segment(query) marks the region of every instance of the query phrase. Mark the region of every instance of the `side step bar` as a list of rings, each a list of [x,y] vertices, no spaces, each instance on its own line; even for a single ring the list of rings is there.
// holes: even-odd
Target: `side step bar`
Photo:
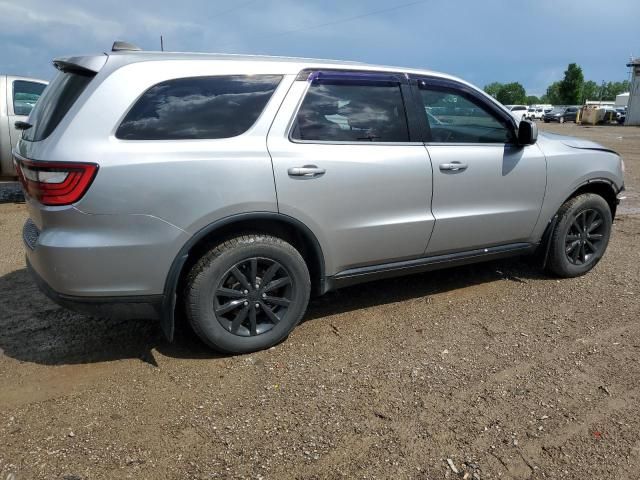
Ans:
[[[325,292],[347,286],[369,281],[411,274],[476,263],[514,256],[532,254],[538,245],[527,243],[511,244],[468,251],[382,264],[348,269],[325,279]]]

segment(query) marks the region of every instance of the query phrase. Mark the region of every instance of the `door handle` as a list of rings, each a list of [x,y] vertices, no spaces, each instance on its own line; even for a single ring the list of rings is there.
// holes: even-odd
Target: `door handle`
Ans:
[[[288,169],[288,176],[294,176],[311,178],[323,175],[326,171],[325,169],[317,167],[316,165],[306,165],[302,167],[292,167]]]
[[[448,163],[444,163],[439,165],[439,169],[442,171],[463,171],[467,169],[468,165],[465,163],[454,161],[455,162]]]

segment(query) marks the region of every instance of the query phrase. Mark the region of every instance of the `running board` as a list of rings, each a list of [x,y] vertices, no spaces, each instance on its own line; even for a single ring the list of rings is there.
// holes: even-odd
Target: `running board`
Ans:
[[[326,279],[324,292],[347,286],[369,281],[435,270],[521,255],[532,254],[538,246],[530,243],[517,243],[468,251],[382,264],[348,269]]]

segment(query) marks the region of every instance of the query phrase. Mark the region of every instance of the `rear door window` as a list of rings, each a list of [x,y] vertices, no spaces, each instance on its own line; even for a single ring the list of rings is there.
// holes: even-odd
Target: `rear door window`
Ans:
[[[347,77],[314,81],[310,86],[297,114],[291,133],[292,140],[307,141],[348,142],[409,142],[409,134],[406,112],[399,83],[391,81],[369,80],[358,78]]]
[[[48,137],[61,121],[95,75],[93,72],[59,72],[55,78],[44,91],[41,97],[31,112],[28,122],[33,126],[23,132],[23,139],[29,141],[39,141]]]
[[[21,80],[15,80],[13,83],[13,107],[15,115],[25,116],[29,115],[47,85],[41,83]]]
[[[283,76],[269,75],[253,75],[251,76],[222,76],[183,78],[166,81],[156,85],[147,90],[126,115],[116,133],[117,138],[128,140],[173,140],[196,139],[217,139],[235,137],[245,132],[257,121]]]

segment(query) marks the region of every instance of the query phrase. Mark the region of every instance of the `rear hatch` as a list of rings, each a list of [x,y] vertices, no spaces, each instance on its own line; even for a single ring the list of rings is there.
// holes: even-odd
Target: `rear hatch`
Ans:
[[[27,123],[32,126],[23,131],[22,140],[30,142],[38,142],[46,139],[60,123],[106,61],[107,55],[95,57],[81,57],[57,59],[53,62],[59,73],[47,87],[30,114]]]
[[[66,58],[54,60],[54,65],[59,71],[55,78],[47,87],[29,116],[19,144],[14,153],[17,173],[27,196],[43,205],[58,206],[73,204],[82,198],[97,173],[97,165],[83,162],[58,162],[53,159],[42,158],[42,152],[46,151],[47,140],[62,121],[105,63],[108,56]]]

